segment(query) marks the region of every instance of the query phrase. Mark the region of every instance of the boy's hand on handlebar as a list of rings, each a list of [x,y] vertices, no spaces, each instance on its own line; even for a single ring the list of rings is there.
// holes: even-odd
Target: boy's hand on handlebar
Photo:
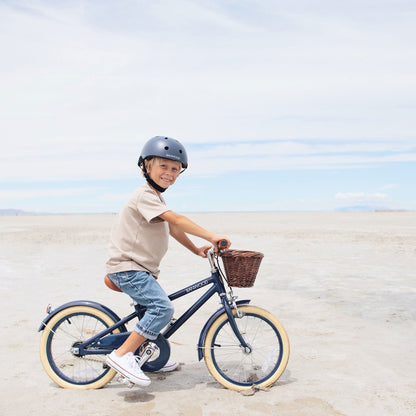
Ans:
[[[207,258],[207,254],[208,250],[212,247],[209,245],[205,245],[205,246],[197,248],[196,254],[204,258]]]
[[[215,251],[228,249],[231,245],[231,241],[227,238],[223,236],[218,236],[220,237],[215,237],[212,241],[214,245],[214,249]]]

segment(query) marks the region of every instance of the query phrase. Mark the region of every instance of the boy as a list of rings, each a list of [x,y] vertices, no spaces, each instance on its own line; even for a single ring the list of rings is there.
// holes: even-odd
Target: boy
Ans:
[[[188,166],[187,152],[180,142],[168,137],[156,136],[146,142],[141,153],[138,163],[147,182],[134,191],[129,200],[122,210],[113,228],[107,264],[107,274],[114,284],[138,303],[147,307],[146,313],[124,343],[107,357],[106,363],[135,384],[146,386],[150,384],[150,380],[143,372],[138,364],[139,358],[133,354],[146,339],[155,340],[160,332],[170,321],[173,315],[173,307],[170,300],[157,281],[160,263],[167,250],[169,234],[191,251],[199,256],[206,257],[211,245],[196,247],[186,234],[190,234],[204,239],[217,248],[220,240],[227,240],[227,248],[232,244],[226,237],[215,235],[196,224],[186,217],[173,212],[167,207],[161,195],[167,188],[174,184],[177,178]],[[179,364],[169,361],[161,371],[173,371]]]

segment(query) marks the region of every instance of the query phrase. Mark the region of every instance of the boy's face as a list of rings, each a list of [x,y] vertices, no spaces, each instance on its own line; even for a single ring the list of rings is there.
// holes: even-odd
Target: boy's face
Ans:
[[[152,163],[147,165],[146,168],[149,175],[154,182],[163,188],[167,188],[173,184],[178,176],[180,172],[181,167],[181,163],[179,162],[161,158],[155,158]]]

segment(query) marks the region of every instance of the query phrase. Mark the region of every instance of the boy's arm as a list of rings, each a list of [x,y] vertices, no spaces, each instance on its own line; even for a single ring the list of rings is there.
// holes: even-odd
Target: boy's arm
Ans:
[[[196,248],[186,235],[184,235],[185,233],[189,234],[205,239],[216,247],[218,246],[219,241],[223,240],[227,240],[227,246],[223,248],[228,248],[231,244],[228,238],[221,236],[216,235],[206,230],[186,217],[182,215],[175,213],[172,211],[168,211],[158,216],[169,223],[171,235],[187,248],[190,242],[191,252],[193,247]]]
[[[202,247],[198,247],[190,240],[186,234],[175,226],[171,224],[169,224],[170,231],[170,235],[173,237],[180,243],[188,249],[193,253],[200,256],[205,257],[207,252],[211,247],[212,246],[208,245]]]

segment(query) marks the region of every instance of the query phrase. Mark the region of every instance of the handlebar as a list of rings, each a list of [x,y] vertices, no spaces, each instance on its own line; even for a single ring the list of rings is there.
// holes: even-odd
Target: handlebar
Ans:
[[[210,265],[211,271],[213,274],[216,270],[216,267],[214,263],[214,247],[212,247],[208,250],[207,255],[207,257]]]
[[[214,263],[214,253],[216,252],[215,247],[212,247],[208,250],[207,255],[207,256],[211,269],[212,272],[215,272],[217,269]],[[218,248],[220,251],[221,247],[227,247],[228,243],[228,241],[226,240],[220,240],[218,243]]]
[[[227,240],[221,240],[220,239],[219,244],[220,247],[218,248],[222,247],[226,247],[228,243]]]

